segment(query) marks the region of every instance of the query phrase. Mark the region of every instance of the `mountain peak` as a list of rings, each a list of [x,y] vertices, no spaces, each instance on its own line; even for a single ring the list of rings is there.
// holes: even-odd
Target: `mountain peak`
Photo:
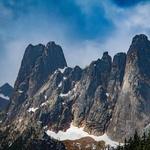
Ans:
[[[140,35],[135,35],[132,40],[132,45],[134,43],[141,42],[148,41],[148,37],[147,36],[143,34],[138,34]]]
[[[56,46],[56,45],[55,41],[51,41],[47,43],[46,47]]]
[[[0,87],[0,112],[4,110],[8,107],[10,101],[9,100],[11,96],[13,91],[13,87],[7,83],[6,83]],[[0,115],[0,121],[1,119],[2,115],[1,117]]]
[[[108,52],[109,51],[105,51],[103,54],[102,59],[110,59],[111,57]]]
[[[149,59],[150,47],[150,41],[149,41],[147,36],[143,34],[138,34],[140,35],[135,35],[137,36],[133,37],[132,44],[131,44],[129,49],[127,53],[128,59],[126,60],[132,61],[130,62],[137,60],[134,58],[140,58],[139,60],[141,61],[141,58],[147,59]]]
[[[103,53],[102,60],[103,61],[109,66],[109,70],[111,70],[112,60],[111,56],[109,55],[108,51],[107,51]]]
[[[41,86],[48,78],[51,74],[55,72],[58,68],[63,68],[67,66],[66,59],[65,59],[63,51],[61,47],[53,42],[54,41],[50,42],[45,46],[41,44],[36,45],[34,46],[30,44],[26,49],[19,72],[17,79],[15,83],[15,91],[13,95],[16,98],[12,98],[14,99],[20,103],[23,102],[29,95],[29,97],[33,95]],[[22,91],[21,92],[18,97],[18,91]]]
[[[103,54],[103,56],[108,56],[109,52],[108,54],[108,51],[105,51]]]
[[[6,87],[13,87],[8,83],[7,82],[1,86],[1,88]]]
[[[91,64],[84,69],[82,69],[78,66],[74,68],[66,67],[67,65],[62,48],[54,42],[49,42],[45,47],[44,45],[30,46],[26,51],[23,60],[15,86],[15,89],[12,97],[9,111],[6,120],[7,125],[11,122],[10,134],[14,132],[14,129],[18,128],[19,132],[26,128],[26,126],[33,124],[34,126],[40,125],[39,127],[44,131],[52,131],[59,132],[59,130],[67,131],[67,130],[72,124],[78,127],[83,127],[90,134],[99,136],[105,133],[112,138],[122,142],[123,138],[132,136],[135,129],[139,130],[145,127],[149,123],[150,117],[150,107],[149,103],[150,95],[150,43],[145,35],[136,35],[133,39],[133,41],[127,54],[125,53],[119,53],[114,56],[113,60],[107,51],[103,53],[102,58],[92,62]]]
[[[1,93],[6,96],[10,97],[12,93],[13,89],[13,87],[8,83],[6,83],[0,87],[0,93]]]
[[[50,70],[51,68],[53,72],[54,71],[58,69],[58,68],[62,68],[62,69],[67,66],[67,62],[66,62],[64,54],[62,49],[61,46],[58,45],[53,41],[49,42],[48,42],[44,50],[45,50],[45,55],[49,58],[49,62],[51,59],[51,66]],[[57,66],[52,66],[55,65]]]

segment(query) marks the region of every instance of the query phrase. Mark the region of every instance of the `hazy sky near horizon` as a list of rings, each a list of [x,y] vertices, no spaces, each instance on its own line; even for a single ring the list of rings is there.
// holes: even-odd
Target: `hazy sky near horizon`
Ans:
[[[58,44],[62,46],[69,66],[79,65],[83,67],[89,64],[91,61],[101,57],[104,51],[108,51],[111,56],[118,52],[126,52],[131,42],[132,38],[135,34],[143,33],[150,37],[150,0],[0,0],[0,68],[1,66],[0,75],[0,85],[6,82],[13,84],[17,76],[17,75],[25,49],[29,43],[36,44],[41,43],[45,44],[50,41],[54,41]]]

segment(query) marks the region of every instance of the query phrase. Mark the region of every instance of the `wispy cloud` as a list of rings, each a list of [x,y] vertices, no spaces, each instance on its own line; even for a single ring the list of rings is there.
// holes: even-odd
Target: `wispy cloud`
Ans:
[[[108,6],[109,5],[105,5],[106,14],[109,19],[112,20],[112,21],[116,28],[115,29],[112,34],[108,37],[103,46],[104,47],[105,47],[108,49],[113,49],[114,51],[112,51],[113,54],[117,52],[116,51],[127,51],[131,42],[133,35],[134,37],[136,33],[137,34],[143,33],[148,35],[149,37],[150,31],[150,25],[149,27],[150,21],[149,17],[150,11],[150,3],[140,3],[134,7],[124,8],[120,8],[115,5],[111,4],[109,8]]]
[[[91,1],[91,0],[82,1],[76,0],[72,0],[60,1],[59,3],[54,0],[44,0],[46,1],[38,0],[21,0],[11,1],[15,3],[11,3],[7,0],[2,0],[0,3],[0,9],[2,10],[0,13],[0,19],[2,20],[0,23],[0,45],[1,43],[0,52],[0,64],[1,68],[0,75],[0,84],[1,84],[7,81],[13,83],[17,75],[18,71],[25,48],[29,43],[37,44],[38,43],[42,43],[46,44],[47,42],[52,40],[61,45],[64,50],[65,55],[70,66],[79,65],[83,67],[89,64],[93,60],[101,57],[102,53],[107,50],[112,55],[120,51],[127,51],[131,41],[132,37],[136,34],[141,33],[150,34],[150,26],[149,28],[150,21],[149,17],[150,11],[150,2],[133,4],[135,5],[129,7],[119,4],[113,0],[107,0],[103,1],[95,0]]]

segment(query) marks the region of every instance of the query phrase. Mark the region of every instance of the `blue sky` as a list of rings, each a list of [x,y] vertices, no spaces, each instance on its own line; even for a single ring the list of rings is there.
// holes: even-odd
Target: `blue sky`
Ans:
[[[0,0],[0,64],[1,68],[0,75],[0,85],[7,81],[13,84],[18,72],[23,54],[25,49],[29,43],[37,44],[41,43],[45,44],[49,41],[55,41],[62,46],[69,66],[79,65],[83,67],[89,64],[91,61],[100,57],[104,51],[108,51],[112,56],[116,53],[122,51],[127,51],[132,38],[135,34],[144,33],[150,36],[150,20],[149,16],[150,12],[150,0]]]

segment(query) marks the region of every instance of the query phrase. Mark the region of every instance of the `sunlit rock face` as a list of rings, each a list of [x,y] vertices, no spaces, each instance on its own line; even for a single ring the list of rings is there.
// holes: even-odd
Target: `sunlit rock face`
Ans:
[[[132,43],[127,54],[125,53],[117,53],[113,59],[109,56],[108,52],[104,52],[102,58],[95,61],[92,61],[90,65],[83,69],[76,65],[74,68],[68,67],[61,47],[52,42],[48,43],[47,46],[40,44],[36,46],[30,45],[27,47],[15,85],[15,89],[13,93],[11,105],[4,126],[8,127],[7,129],[10,135],[14,134],[14,130],[21,134],[29,125],[40,126],[42,131],[49,130],[54,132],[58,132],[61,130],[66,131],[72,122],[75,127],[84,127],[85,132],[96,136],[100,136],[106,133],[108,135],[114,140],[122,141],[124,138],[132,135],[136,129],[141,130],[149,124],[150,108],[150,70],[149,72],[150,64],[150,42],[145,35],[138,35],[133,38]]]
[[[10,111],[11,111],[12,110],[14,115],[17,113],[18,109],[23,102],[28,99],[32,97],[44,83],[48,80],[48,76],[49,76],[54,73],[55,70],[59,68],[63,68],[67,66],[67,64],[61,47],[60,46],[55,44],[55,42],[50,42],[45,46],[41,44],[37,45],[34,46],[30,44],[26,49],[25,52],[21,65],[18,76],[15,83],[14,90],[12,97],[12,104],[10,108]],[[12,116],[11,112],[10,112],[11,116]]]
[[[113,138],[119,139],[122,137],[128,137],[134,134],[135,130],[140,130],[150,123],[150,69],[149,71],[150,65],[150,42],[146,36],[144,35],[138,35],[133,38],[133,39],[132,43],[127,54],[127,58],[125,72],[121,89],[115,106],[113,116],[108,128],[108,131]]]

